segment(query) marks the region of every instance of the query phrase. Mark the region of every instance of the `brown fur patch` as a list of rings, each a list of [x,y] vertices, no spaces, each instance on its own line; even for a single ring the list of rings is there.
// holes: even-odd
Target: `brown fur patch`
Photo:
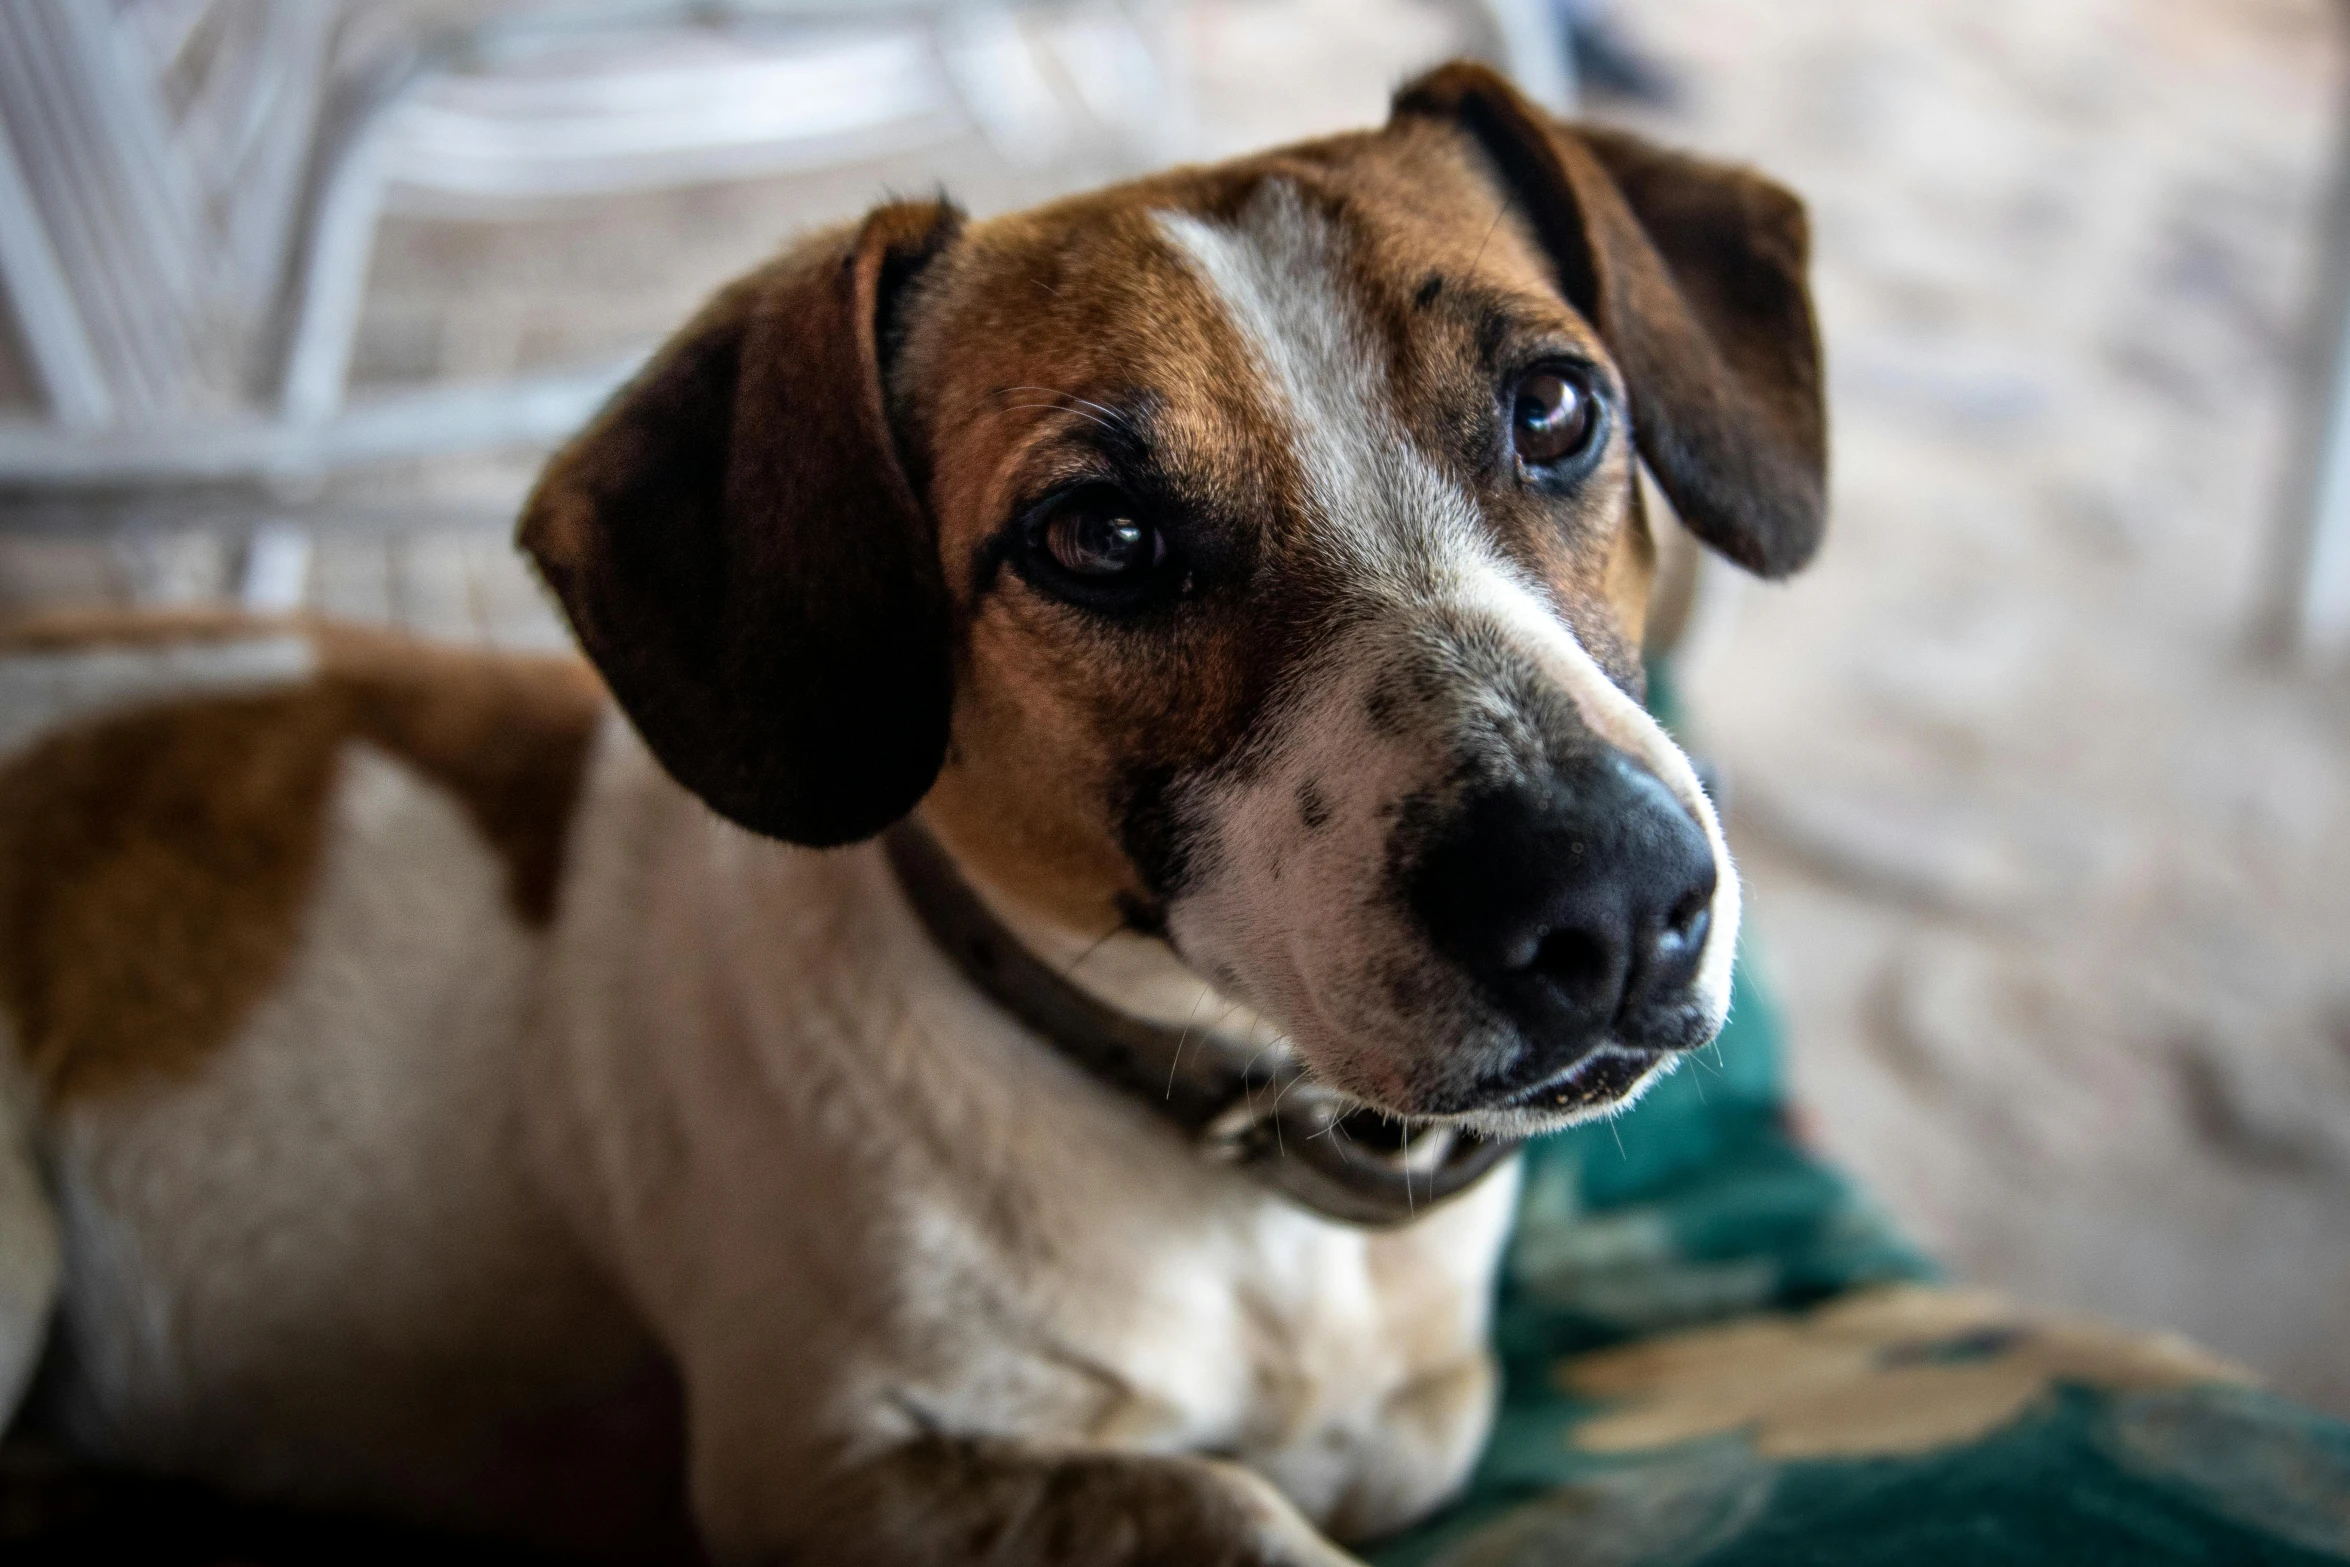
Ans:
[[[462,653],[357,631],[315,630],[323,665],[315,680],[279,691],[163,703],[60,730],[0,772],[0,993],[36,1077],[55,1094],[93,1092],[145,1068],[185,1066],[227,1039],[281,971],[294,946],[322,850],[328,804],[345,746],[362,739],[402,759],[453,794],[506,866],[508,898],[518,919],[541,927],[551,918],[565,834],[604,695],[591,672],[577,660]],[[44,646],[92,646],[87,635]],[[276,629],[246,621],[244,635]]]

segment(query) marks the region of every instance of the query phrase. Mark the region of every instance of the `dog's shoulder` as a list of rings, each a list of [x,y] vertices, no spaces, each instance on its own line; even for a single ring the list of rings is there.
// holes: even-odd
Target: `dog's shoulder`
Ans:
[[[450,795],[502,865],[511,914],[530,927],[550,920],[568,822],[605,697],[598,680],[579,660],[453,649],[331,624],[205,616],[75,618],[0,629],[0,999],[25,1060],[50,1094],[99,1087],[126,1071],[199,1056],[231,1035],[292,952],[326,845],[329,811],[349,748],[366,745]]]

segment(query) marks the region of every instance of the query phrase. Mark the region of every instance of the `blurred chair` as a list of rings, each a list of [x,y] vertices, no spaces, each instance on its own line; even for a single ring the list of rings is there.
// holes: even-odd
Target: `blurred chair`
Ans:
[[[1179,84],[1163,58],[1153,0],[1069,0],[1014,6],[978,0],[792,0],[503,6],[472,26],[449,26],[421,6],[322,0],[10,0],[0,7],[0,268],[48,417],[0,421],[0,486],[76,488],[313,475],[356,462],[547,442],[578,424],[634,359],[487,385],[449,385],[353,402],[345,394],[378,217],[388,209],[490,217],[551,200],[815,168],[903,152],[976,131],[1015,164],[1045,160],[1079,136],[1127,147],[1138,165],[1179,150],[1184,117]]]

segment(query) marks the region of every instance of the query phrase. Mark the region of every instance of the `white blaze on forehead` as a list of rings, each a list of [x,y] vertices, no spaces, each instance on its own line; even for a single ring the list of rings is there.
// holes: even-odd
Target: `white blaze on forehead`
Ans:
[[[1308,207],[1290,181],[1267,180],[1229,226],[1182,213],[1156,212],[1157,226],[1208,288],[1248,347],[1270,409],[1285,418],[1322,543],[1355,557],[1346,564],[1373,571],[1406,569],[1433,547],[1465,544],[1475,537],[1479,518],[1473,502],[1418,449],[1392,411],[1386,366],[1346,281],[1347,236],[1326,217]]]

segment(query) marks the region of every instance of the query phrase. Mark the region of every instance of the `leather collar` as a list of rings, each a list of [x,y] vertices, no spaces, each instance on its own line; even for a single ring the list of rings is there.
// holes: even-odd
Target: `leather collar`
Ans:
[[[1329,1218],[1365,1227],[1401,1224],[1469,1189],[1517,1149],[1518,1141],[1491,1139],[1446,1125],[1401,1123],[1353,1103],[1315,1080],[1291,1058],[1244,1057],[1229,1041],[1136,1018],[1112,1008],[1062,977],[1027,949],[988,909],[930,833],[910,817],[887,830],[883,843],[899,883],[931,936],[976,986],[1092,1075],[1174,1123],[1205,1159],[1238,1166],[1288,1199]]]

